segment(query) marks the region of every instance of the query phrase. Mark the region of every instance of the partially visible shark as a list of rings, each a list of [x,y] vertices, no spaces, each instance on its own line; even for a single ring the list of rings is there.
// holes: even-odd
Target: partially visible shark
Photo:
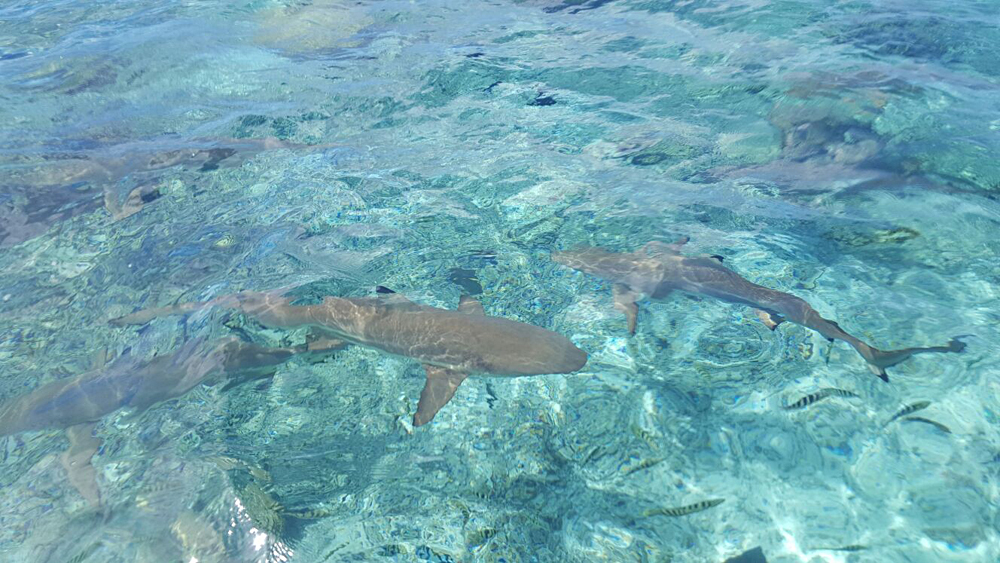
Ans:
[[[629,333],[635,334],[638,308],[636,301],[646,296],[654,300],[665,300],[674,290],[712,297],[725,301],[750,306],[765,325],[773,331],[784,319],[817,331],[828,339],[845,341],[862,355],[872,372],[885,381],[889,379],[885,369],[901,362],[915,354],[929,352],[960,352],[966,347],[963,342],[953,338],[947,345],[886,351],[877,349],[842,330],[836,322],[824,318],[805,301],[793,295],[754,284],[723,265],[720,256],[684,256],[680,251],[689,239],[685,237],[672,244],[652,241],[634,253],[617,253],[591,247],[553,253],[551,258],[558,263],[612,282],[615,307],[626,315]]]
[[[97,422],[106,415],[126,407],[141,411],[157,403],[181,396],[201,383],[211,384],[224,380],[232,384],[271,376],[279,365],[296,354],[329,352],[343,346],[342,342],[325,339],[316,339],[298,347],[268,348],[242,341],[234,337],[225,337],[209,342],[202,338],[191,339],[172,354],[158,356],[145,362],[126,353],[103,368],[46,384],[31,392],[0,405],[0,437],[21,432],[54,428],[66,429],[70,448],[60,457],[71,483],[92,506],[99,507],[101,502],[94,469],[90,461],[102,442],[92,434]]]
[[[267,327],[280,328],[308,327],[319,334],[416,360],[424,366],[427,377],[413,420],[413,426],[420,426],[431,421],[439,410],[451,399],[462,382],[471,374],[522,376],[573,372],[582,368],[588,356],[562,335],[533,325],[485,315],[482,305],[471,297],[462,297],[456,311],[420,305],[381,287],[381,295],[374,298],[342,298],[327,296],[317,305],[292,305],[290,298],[283,296],[283,290],[268,292],[246,292],[225,296],[203,303],[188,303],[141,311],[113,320],[113,324],[142,324],[161,315],[182,314],[210,306],[234,308],[252,316]]]
[[[236,166],[262,152],[279,149],[306,151],[326,150],[336,144],[304,145],[271,138],[255,139],[199,139],[183,140],[158,138],[153,140],[128,142],[108,147],[85,150],[44,152],[0,150],[0,248],[18,244],[42,234],[53,224],[94,210],[102,203],[114,220],[119,221],[137,213],[148,203],[158,198],[161,177],[170,172],[202,173]],[[123,183],[134,186],[122,202],[118,190]]]

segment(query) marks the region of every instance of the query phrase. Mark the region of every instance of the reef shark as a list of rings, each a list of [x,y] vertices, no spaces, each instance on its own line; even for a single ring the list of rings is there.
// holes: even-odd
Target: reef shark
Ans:
[[[236,166],[262,152],[280,149],[303,151],[318,151],[337,146],[333,144],[304,145],[271,138],[253,139],[200,139],[184,140],[161,138],[148,141],[134,141],[97,149],[62,151],[0,150],[0,176],[4,177],[0,189],[0,248],[15,245],[40,235],[55,223],[92,211],[102,204],[114,220],[118,221],[133,215],[160,196],[159,187],[163,176],[169,173],[203,173]],[[132,187],[122,203],[119,193],[122,185]]]
[[[137,312],[111,321],[114,325],[142,324],[157,316],[186,313],[212,306],[235,308],[257,319],[263,326],[286,329],[304,327],[328,337],[413,359],[423,364],[427,377],[412,421],[415,427],[428,423],[453,396],[463,381],[471,374],[502,376],[522,376],[575,372],[584,366],[588,356],[562,335],[533,325],[485,315],[482,305],[470,296],[462,297],[455,311],[417,304],[400,295],[380,287],[381,294],[374,298],[342,298],[327,296],[317,305],[291,305],[291,299],[282,295],[285,290],[266,292],[243,292],[200,303],[187,303]]]
[[[947,345],[886,351],[877,349],[847,333],[835,322],[824,318],[801,298],[752,283],[726,267],[719,256],[684,256],[680,251],[689,239],[685,237],[672,244],[652,241],[634,253],[617,253],[591,247],[553,253],[551,258],[558,263],[612,282],[615,308],[626,314],[629,333],[635,334],[638,309],[636,301],[646,296],[654,300],[665,300],[674,291],[712,297],[728,302],[751,306],[765,325],[773,331],[784,319],[817,331],[828,339],[845,341],[861,354],[874,374],[888,382],[885,369],[905,360],[914,354],[930,352],[961,352],[966,345],[954,338]]]
[[[241,341],[234,337],[225,337],[209,342],[200,337],[190,340],[173,353],[142,361],[127,353],[106,366],[77,376],[48,383],[31,392],[0,405],[0,436],[13,435],[21,432],[56,428],[65,429],[70,447],[60,456],[70,482],[93,507],[99,507],[101,503],[95,472],[90,460],[102,442],[91,434],[100,418],[127,406],[140,412],[157,403],[182,396],[200,383],[211,384],[224,380],[229,384],[235,384],[272,375],[277,366],[297,354],[327,352],[343,347],[343,342],[317,338],[299,347],[267,348]]]

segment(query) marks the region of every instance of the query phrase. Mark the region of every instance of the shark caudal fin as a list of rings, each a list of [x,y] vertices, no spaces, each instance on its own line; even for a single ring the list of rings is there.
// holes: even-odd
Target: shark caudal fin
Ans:
[[[918,347],[885,351],[876,349],[871,347],[859,348],[859,351],[868,363],[870,370],[884,381],[890,381],[885,369],[900,363],[913,355],[923,353],[959,353],[965,349],[966,344],[955,337],[945,346]]]

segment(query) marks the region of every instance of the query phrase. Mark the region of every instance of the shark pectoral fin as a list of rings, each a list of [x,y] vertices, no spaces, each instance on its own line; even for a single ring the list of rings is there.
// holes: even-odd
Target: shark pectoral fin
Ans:
[[[441,408],[451,400],[460,385],[469,375],[445,368],[428,365],[423,365],[428,376],[420,397],[417,411],[413,418],[413,426],[417,427],[430,422]]]
[[[119,203],[117,192],[113,190],[110,186],[104,188],[103,192],[105,208],[116,222],[131,216],[140,211],[147,202],[157,199],[159,195],[155,187],[149,184],[145,184],[135,188],[128,194],[124,206]]]
[[[142,187],[137,187],[130,192],[127,197],[124,206],[120,207],[117,212],[111,212],[115,221],[119,221],[138,213],[144,207],[144,202],[142,198],[143,192]]]
[[[67,473],[69,482],[93,508],[101,507],[101,498],[96,476],[96,472],[90,460],[98,450],[101,444],[101,440],[91,435],[97,423],[84,423],[67,428],[66,432],[69,442],[69,448],[60,456],[60,460]]]
[[[462,313],[476,315],[485,315],[485,312],[481,302],[469,295],[462,295],[460,298],[457,311]]]
[[[783,322],[785,321],[784,317],[759,309],[754,309],[754,311],[759,320],[768,328],[773,331]]]
[[[636,330],[638,306],[636,304],[639,294],[624,284],[614,284],[613,290],[614,307],[625,314],[628,326],[629,335],[634,335]]]

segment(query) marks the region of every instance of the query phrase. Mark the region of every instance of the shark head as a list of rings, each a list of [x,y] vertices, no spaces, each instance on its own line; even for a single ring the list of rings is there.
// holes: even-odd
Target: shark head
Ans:
[[[553,261],[573,269],[599,277],[612,282],[622,282],[635,286],[641,290],[645,290],[646,282],[655,281],[659,274],[660,259],[651,258],[642,250],[632,253],[617,253],[594,247],[581,247],[570,250],[554,252],[551,256]]]
[[[603,249],[594,247],[578,247],[570,250],[553,252],[551,256],[552,260],[562,265],[581,271],[594,274],[599,274],[604,269],[601,265],[610,261],[616,261],[624,255],[609,252]]]
[[[218,169],[221,162],[236,154],[238,150],[228,147],[203,149],[193,148],[165,151],[151,155],[145,167],[148,170],[159,170],[179,165],[191,169],[197,168],[202,172]]]
[[[587,354],[576,346],[568,339],[557,333],[517,322],[517,334],[497,335],[488,350],[481,351],[482,371],[488,373],[506,374],[518,376],[565,373],[570,373],[581,369],[587,361]]]

